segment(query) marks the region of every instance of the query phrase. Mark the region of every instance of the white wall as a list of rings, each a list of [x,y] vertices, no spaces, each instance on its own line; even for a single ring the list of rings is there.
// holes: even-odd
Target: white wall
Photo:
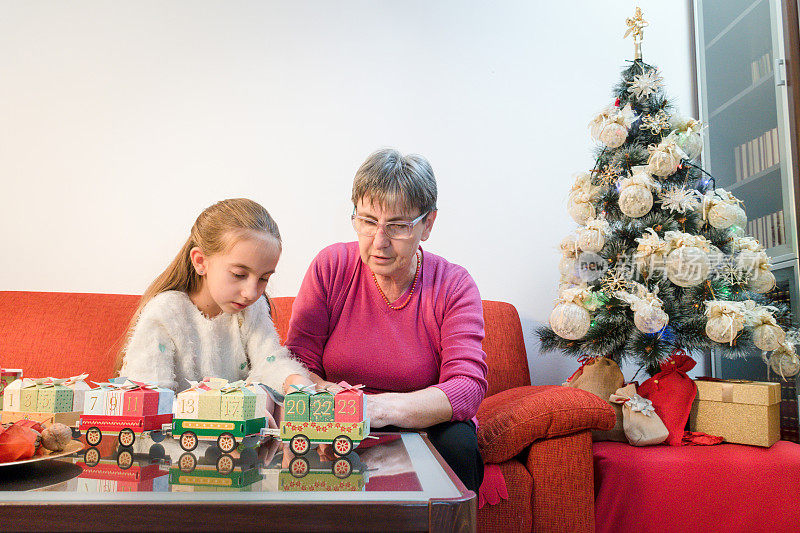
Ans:
[[[41,2],[0,1],[0,171],[3,199],[0,215],[0,290],[23,290],[140,293],[176,253],[197,213],[223,197],[249,196],[265,205],[277,220],[284,236],[284,254],[270,291],[275,295],[295,295],[309,261],[325,244],[351,239],[349,189],[354,172],[369,152],[388,145],[427,156],[435,169],[440,191],[438,224],[426,248],[470,269],[485,299],[512,301],[521,313],[535,384],[560,383],[576,365],[560,355],[538,356],[533,327],[546,320],[557,292],[557,242],[575,226],[564,209],[572,174],[593,164],[586,124],[594,112],[610,101],[610,92],[634,47],[622,37],[634,3],[621,0],[566,2],[527,1],[281,2],[233,1]],[[670,91],[682,109],[691,110],[689,14],[687,4],[652,0],[640,2],[651,25],[645,30],[644,59],[661,67]]]

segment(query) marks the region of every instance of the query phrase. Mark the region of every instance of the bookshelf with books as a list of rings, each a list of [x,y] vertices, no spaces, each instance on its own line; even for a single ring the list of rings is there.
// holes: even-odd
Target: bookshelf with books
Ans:
[[[695,34],[697,101],[700,120],[706,124],[702,165],[713,177],[715,185],[731,192],[743,202],[748,218],[745,234],[755,238],[767,249],[778,284],[772,295],[790,305],[796,327],[800,322],[800,264],[798,260],[798,206],[800,202],[800,168],[798,164],[798,130],[800,126],[800,68],[800,29],[798,25],[798,0],[689,0],[693,8]],[[781,406],[782,438],[799,441],[797,392],[800,388],[800,376],[785,380],[770,374],[759,353],[732,360],[711,353],[713,374],[720,378],[781,381],[783,401]]]

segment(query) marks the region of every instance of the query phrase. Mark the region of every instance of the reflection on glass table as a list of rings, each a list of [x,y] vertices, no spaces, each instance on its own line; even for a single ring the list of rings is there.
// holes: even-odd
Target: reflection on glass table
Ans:
[[[165,492],[169,490],[167,480],[168,461],[157,453],[152,454],[135,453],[131,447],[119,447],[114,453],[103,457],[99,449],[95,447],[90,447],[73,459],[76,465],[83,469],[77,478],[68,482],[61,490],[73,490],[80,493],[111,492]]]
[[[185,452],[169,466],[169,483],[173,492],[182,491],[229,491],[254,490],[254,484],[263,479],[258,467],[259,459],[255,450],[248,449],[237,457],[227,453],[223,453],[218,449],[208,448],[211,452],[199,457],[192,452]]]
[[[0,472],[0,491],[13,500],[25,499],[19,491],[34,490],[60,493],[71,500],[108,494],[125,501],[125,492],[151,493],[156,502],[175,500],[179,493],[201,493],[210,491],[257,492],[271,499],[281,499],[294,493],[306,492],[308,496],[339,499],[337,495],[351,494],[359,500],[378,501],[393,500],[425,501],[433,494],[445,494],[455,498],[458,493],[421,438],[415,434],[387,433],[363,442],[358,448],[343,456],[335,455],[329,447],[313,447],[303,455],[294,454],[286,443],[268,437],[260,446],[253,448],[239,447],[226,454],[213,441],[201,441],[192,452],[185,452],[177,439],[152,439],[145,436],[136,439],[132,446],[120,446],[118,437],[104,438],[96,447],[90,446],[74,456],[54,460],[33,469]],[[22,486],[18,479],[24,476],[32,479]],[[72,469],[67,472],[60,465],[69,465]],[[34,500],[48,500],[35,496]]]
[[[363,491],[368,478],[367,469],[356,452],[350,452],[348,455],[331,459],[323,455],[316,453],[299,456],[292,453],[289,449],[285,449],[282,454],[276,456],[265,469],[272,472],[278,471],[278,490],[285,491]]]

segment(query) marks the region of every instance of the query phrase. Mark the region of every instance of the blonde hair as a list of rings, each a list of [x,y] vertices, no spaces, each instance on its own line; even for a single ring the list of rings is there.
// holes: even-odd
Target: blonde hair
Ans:
[[[220,201],[205,209],[196,219],[191,229],[189,237],[176,256],[163,272],[155,279],[145,291],[120,343],[113,374],[118,374],[121,369],[128,341],[134,330],[142,310],[152,298],[163,292],[171,290],[179,290],[189,294],[198,291],[201,285],[201,277],[197,274],[190,257],[190,251],[197,246],[205,255],[210,256],[225,252],[239,240],[246,237],[251,232],[263,232],[275,238],[280,249],[281,238],[278,226],[263,206],[249,199],[239,198]],[[264,294],[269,306],[269,298]]]

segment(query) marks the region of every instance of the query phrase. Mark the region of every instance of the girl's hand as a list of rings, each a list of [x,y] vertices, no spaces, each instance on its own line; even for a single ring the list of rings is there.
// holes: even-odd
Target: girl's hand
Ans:
[[[283,391],[284,395],[288,393],[292,385],[308,385],[313,384],[307,378],[301,375],[297,374],[290,374],[286,379],[283,385]]]
[[[338,384],[331,382],[327,381],[323,381],[317,383],[318,388],[322,388],[326,390],[332,394],[336,394],[345,389]]]

